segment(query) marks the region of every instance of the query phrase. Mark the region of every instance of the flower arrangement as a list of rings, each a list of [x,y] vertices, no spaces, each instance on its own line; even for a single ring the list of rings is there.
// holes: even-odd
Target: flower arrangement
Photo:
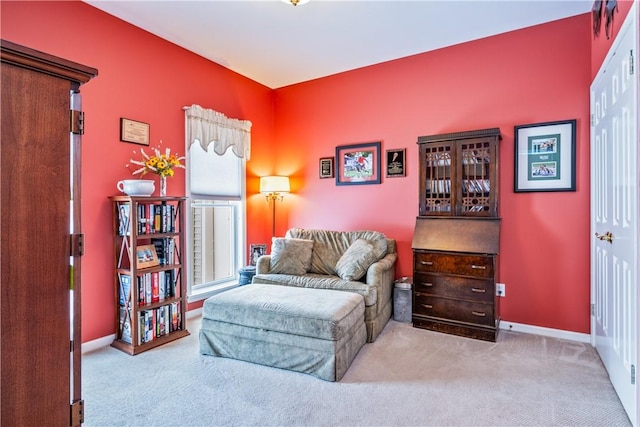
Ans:
[[[139,174],[143,176],[147,173],[153,173],[158,175],[163,178],[174,176],[174,168],[185,168],[184,164],[180,162],[186,158],[173,153],[172,155],[169,147],[165,149],[164,153],[162,153],[158,145],[158,148],[154,148],[152,155],[145,153],[144,149],[141,149],[142,160],[137,160],[131,159],[130,162],[141,167],[131,173],[135,175]],[[159,144],[163,144],[161,140]]]

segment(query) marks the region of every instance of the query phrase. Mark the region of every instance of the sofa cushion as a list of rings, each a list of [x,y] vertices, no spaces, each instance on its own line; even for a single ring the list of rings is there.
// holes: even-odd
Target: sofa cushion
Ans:
[[[264,284],[311,288],[353,292],[364,296],[365,306],[370,306],[375,305],[378,301],[378,290],[376,286],[372,286],[359,281],[346,281],[335,275],[325,275],[309,273],[303,275],[273,274],[256,274],[251,282],[254,284]]]
[[[336,265],[336,274],[346,281],[360,280],[365,274],[370,265],[377,260],[377,257],[372,244],[368,241],[364,239],[357,239],[347,250],[338,261]]]
[[[282,274],[303,275],[309,270],[314,242],[311,240],[292,238],[273,238],[272,243],[270,265],[270,271],[275,274]]]
[[[203,318],[253,328],[280,332],[324,340],[337,341],[358,323],[364,323],[364,305],[362,297],[354,293],[257,284],[249,286],[235,288],[215,295],[207,299],[203,306]]]
[[[296,228],[291,228],[287,232],[285,237],[292,238],[308,239],[314,241],[313,253],[311,260],[310,273],[323,274],[337,276],[336,266],[341,257],[356,240],[360,239],[364,239],[368,241],[372,244],[375,256],[375,260],[381,259],[387,252],[387,240],[384,234],[376,231],[337,231]]]

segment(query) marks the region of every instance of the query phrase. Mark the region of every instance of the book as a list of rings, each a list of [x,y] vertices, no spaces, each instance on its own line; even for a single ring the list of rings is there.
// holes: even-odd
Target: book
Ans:
[[[128,305],[129,301],[131,301],[130,291],[131,287],[131,276],[124,274],[119,274],[120,283],[119,302],[120,306]]]
[[[127,202],[119,205],[119,212],[118,217],[119,223],[118,232],[120,236],[130,235],[130,206]]]
[[[119,323],[120,329],[120,334],[119,339],[127,343],[131,344],[132,342],[131,327],[131,323],[130,310],[126,309],[125,307],[121,307],[120,310]]]
[[[160,295],[159,286],[159,274],[158,272],[154,272],[150,274],[151,276],[151,301],[152,303],[157,302],[160,300],[159,295]]]

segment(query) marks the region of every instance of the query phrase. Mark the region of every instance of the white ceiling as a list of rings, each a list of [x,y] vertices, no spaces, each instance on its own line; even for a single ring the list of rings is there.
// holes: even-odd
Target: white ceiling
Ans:
[[[354,69],[554,20],[589,12],[593,0],[438,0],[389,1],[379,0],[312,0],[307,4],[294,7],[279,0],[202,0],[198,1],[118,0],[83,0],[89,4],[213,61],[271,88],[277,88]]]

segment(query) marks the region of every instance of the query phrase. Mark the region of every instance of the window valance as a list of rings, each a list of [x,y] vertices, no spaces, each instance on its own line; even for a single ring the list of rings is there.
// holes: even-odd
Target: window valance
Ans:
[[[252,122],[247,120],[231,119],[227,117],[222,113],[209,109],[205,109],[195,104],[190,107],[184,107],[186,118],[186,129],[189,145],[198,142],[206,152],[212,143],[215,154],[222,155],[230,148],[237,157],[244,158],[249,161],[250,155],[250,133]]]

